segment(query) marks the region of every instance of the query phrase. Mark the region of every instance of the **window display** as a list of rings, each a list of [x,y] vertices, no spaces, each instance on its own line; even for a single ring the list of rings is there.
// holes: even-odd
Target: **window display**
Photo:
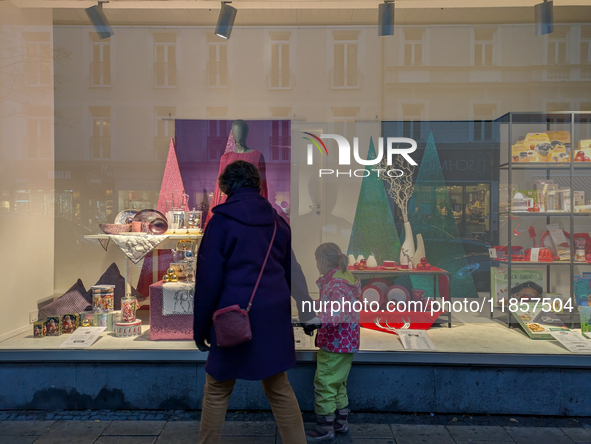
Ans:
[[[19,27],[1,23],[9,39],[0,52],[0,147],[0,242],[7,253],[2,263],[10,272],[0,299],[8,315],[0,330],[0,349],[56,349],[77,327],[107,327],[92,349],[195,349],[192,338],[196,258],[211,211],[226,200],[216,181],[221,171],[234,160],[246,160],[258,167],[263,180],[261,193],[291,227],[294,255],[307,281],[300,287],[318,299],[313,251],[321,244],[334,241],[348,257],[350,271],[361,281],[361,351],[403,352],[396,330],[426,330],[437,351],[455,353],[566,354],[548,333],[555,328],[587,332],[591,297],[591,187],[587,178],[591,162],[591,86],[587,61],[579,57],[590,25],[570,15],[560,25],[561,45],[550,38],[535,38],[533,24],[471,23],[469,18],[432,22],[417,8],[414,22],[400,13],[393,36],[378,37],[375,24],[355,16],[345,26],[330,13],[277,23],[277,11],[265,10],[265,27],[246,16],[228,41],[214,36],[212,24],[155,20],[139,25],[125,4],[113,36],[100,40],[93,28],[65,8],[40,8],[49,14]],[[413,165],[396,151],[408,148],[399,138],[414,140]],[[297,330],[298,349],[315,350],[314,342]],[[349,163],[341,162],[343,139],[349,144]],[[15,17],[25,17],[30,11],[10,5]]]

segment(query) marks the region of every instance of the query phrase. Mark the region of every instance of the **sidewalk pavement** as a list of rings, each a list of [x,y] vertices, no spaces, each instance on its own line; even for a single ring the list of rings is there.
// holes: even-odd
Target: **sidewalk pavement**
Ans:
[[[402,414],[357,414],[351,416],[350,436],[338,438],[338,444],[506,444],[591,444],[591,418],[570,418],[448,415]],[[0,412],[0,444],[196,444],[199,427],[198,412],[170,411],[73,411],[41,412],[30,411],[26,412]],[[252,413],[229,413],[223,432],[222,444],[282,444],[271,415],[267,412]],[[304,414],[304,420],[309,421],[312,415]]]

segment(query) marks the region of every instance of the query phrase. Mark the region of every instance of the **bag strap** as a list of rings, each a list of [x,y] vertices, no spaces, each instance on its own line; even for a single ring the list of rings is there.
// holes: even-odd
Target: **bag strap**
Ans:
[[[253,300],[259,284],[261,278],[267,262],[268,258],[270,254],[275,237],[277,229],[277,222],[275,221],[273,234],[271,239],[267,253],[260,272],[257,280],[252,294],[248,305],[246,311],[247,312],[249,312],[251,308]]]

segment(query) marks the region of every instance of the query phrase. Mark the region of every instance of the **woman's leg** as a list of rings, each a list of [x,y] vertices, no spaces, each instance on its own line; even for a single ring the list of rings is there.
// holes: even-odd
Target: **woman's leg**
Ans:
[[[223,381],[218,381],[206,373],[206,380],[202,402],[202,413],[200,425],[199,444],[218,444],[220,440],[223,426],[230,396],[233,390],[235,380]]]
[[[283,444],[302,444],[306,442],[303,420],[297,399],[289,382],[286,371],[265,379],[261,381],[266,395],[270,403],[272,410]]]

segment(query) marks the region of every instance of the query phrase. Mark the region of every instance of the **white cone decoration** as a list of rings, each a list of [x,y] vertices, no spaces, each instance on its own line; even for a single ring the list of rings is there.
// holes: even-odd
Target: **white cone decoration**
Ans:
[[[405,236],[405,240],[401,248],[400,259],[400,265],[407,265],[411,263],[415,253],[414,241],[410,222],[404,222]]]
[[[426,255],[424,243],[423,238],[421,234],[417,234],[417,247],[414,255],[412,260],[413,266],[413,268],[416,268],[417,264],[419,264],[421,260],[421,258],[426,257]]]
[[[366,266],[369,268],[376,268],[378,265],[376,260],[374,256],[372,255],[370,255],[367,260]]]
[[[354,255],[350,254],[348,256],[348,265],[353,267],[356,261]]]

